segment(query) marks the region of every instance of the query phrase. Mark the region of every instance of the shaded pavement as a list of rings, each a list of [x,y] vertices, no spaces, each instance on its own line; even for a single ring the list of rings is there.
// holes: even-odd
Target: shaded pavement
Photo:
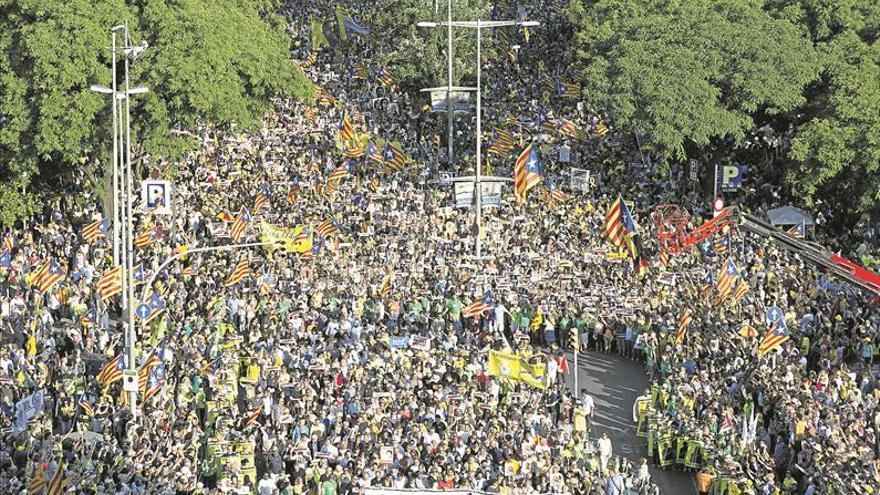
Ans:
[[[648,386],[648,380],[642,364],[615,354],[606,354],[592,351],[578,356],[578,388],[586,388],[593,397],[596,406],[592,436],[596,438],[603,432],[607,432],[612,441],[615,454],[631,459],[636,466],[639,459],[648,455],[645,440],[636,436],[636,425],[632,420],[632,407],[635,400]],[[692,474],[665,470],[652,466],[651,471],[652,478],[660,488],[664,495],[692,495],[697,493]],[[570,369],[574,369],[572,353],[567,353]],[[573,373],[569,373],[566,380],[570,387],[573,383]]]

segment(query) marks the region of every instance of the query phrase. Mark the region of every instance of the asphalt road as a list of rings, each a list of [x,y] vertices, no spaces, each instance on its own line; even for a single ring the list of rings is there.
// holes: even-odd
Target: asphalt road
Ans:
[[[632,420],[632,407],[635,400],[647,387],[648,381],[642,364],[614,354],[606,354],[592,351],[578,356],[578,388],[585,388],[593,398],[596,406],[592,437],[596,438],[603,432],[607,432],[612,441],[614,453],[630,459],[636,464],[641,457],[648,456],[644,439],[636,436],[636,425]],[[652,466],[651,471],[652,478],[660,488],[664,495],[693,495],[697,493],[693,476],[688,473],[665,471]],[[573,373],[568,373],[567,380],[569,387],[573,385]],[[569,352],[570,369],[574,369],[573,356]]]

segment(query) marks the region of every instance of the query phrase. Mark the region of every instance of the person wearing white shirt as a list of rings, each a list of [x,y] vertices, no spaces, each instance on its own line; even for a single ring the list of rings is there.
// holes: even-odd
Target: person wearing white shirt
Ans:
[[[601,473],[604,475],[607,471],[608,462],[612,455],[612,444],[610,438],[608,438],[607,433],[603,432],[598,442],[599,453],[600,459],[600,463]]]

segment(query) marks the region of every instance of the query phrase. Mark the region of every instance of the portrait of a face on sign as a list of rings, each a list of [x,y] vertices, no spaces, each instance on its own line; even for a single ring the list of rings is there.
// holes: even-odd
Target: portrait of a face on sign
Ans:
[[[169,181],[151,180],[143,181],[142,192],[142,199],[146,210],[150,211],[154,211],[159,214],[170,214],[170,185]]]

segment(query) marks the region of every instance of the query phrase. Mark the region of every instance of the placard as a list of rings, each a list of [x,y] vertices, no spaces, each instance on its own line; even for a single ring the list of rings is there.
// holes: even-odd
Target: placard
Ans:
[[[171,182],[164,180],[157,180],[150,179],[142,181],[142,201],[145,210],[156,214],[165,215],[170,215],[171,211],[170,207],[171,203]]]

